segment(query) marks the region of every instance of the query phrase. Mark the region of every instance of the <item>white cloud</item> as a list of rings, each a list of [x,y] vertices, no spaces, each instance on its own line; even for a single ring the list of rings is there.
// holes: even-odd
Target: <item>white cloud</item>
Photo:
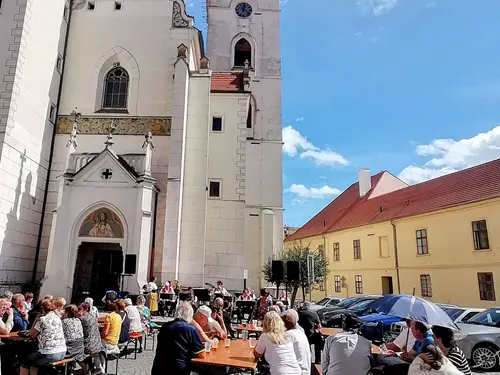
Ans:
[[[424,7],[429,8],[435,7],[438,5],[434,2],[430,2],[424,5],[426,6]]]
[[[342,192],[338,189],[325,185],[319,188],[309,188],[301,184],[292,184],[289,188],[284,191],[291,193],[295,195],[301,199],[323,199],[326,197],[339,195]]]
[[[302,123],[304,121],[304,117],[302,116],[298,117],[297,117],[295,121],[298,123]]]
[[[291,126],[287,126],[282,130],[283,140],[283,152],[290,157],[295,157],[298,153],[302,159],[311,159],[318,165],[348,165],[349,163],[343,156],[329,149],[320,149],[310,142],[298,131]]]
[[[386,14],[392,11],[398,4],[398,0],[357,0],[357,4],[361,9],[364,14],[376,16]]]
[[[349,163],[343,156],[335,152],[328,149],[323,150],[308,150],[301,153],[300,156],[301,159],[312,159],[316,165],[348,165]]]
[[[480,133],[470,138],[465,138],[457,141],[453,139],[435,139],[428,144],[417,146],[416,151],[417,155],[431,158],[422,166],[412,165],[403,169],[399,175],[400,178],[409,183],[416,183],[440,176],[492,160],[500,157],[500,125],[485,133]]]

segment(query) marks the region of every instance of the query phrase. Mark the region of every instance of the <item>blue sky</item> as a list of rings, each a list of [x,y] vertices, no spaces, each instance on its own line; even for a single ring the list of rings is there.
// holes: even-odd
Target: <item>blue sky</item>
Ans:
[[[373,174],[385,169],[410,183],[415,183],[500,157],[500,114],[500,0],[282,0],[281,36],[282,42],[283,108],[284,147],[283,161],[285,225],[302,225],[357,179],[358,168],[370,168]],[[198,0],[188,10],[197,17],[198,25],[204,29]]]

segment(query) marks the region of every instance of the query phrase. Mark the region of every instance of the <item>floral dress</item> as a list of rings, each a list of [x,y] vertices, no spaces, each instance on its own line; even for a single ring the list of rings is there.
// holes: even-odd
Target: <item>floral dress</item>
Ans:
[[[102,347],[100,335],[97,321],[92,314],[88,313],[87,315],[80,317],[81,324],[82,324],[84,339],[84,350],[85,354],[94,355],[99,353]]]
[[[149,333],[150,331],[150,324],[149,320],[150,312],[149,308],[145,306],[137,306],[137,308],[139,312],[143,329],[146,333]]]
[[[67,318],[62,320],[63,329],[68,355],[75,358],[78,362],[84,359],[84,335],[81,321],[77,318]]]

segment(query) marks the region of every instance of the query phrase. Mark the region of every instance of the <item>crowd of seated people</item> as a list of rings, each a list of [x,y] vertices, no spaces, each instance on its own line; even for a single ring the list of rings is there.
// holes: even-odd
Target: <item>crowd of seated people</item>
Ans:
[[[6,293],[0,300],[0,334],[7,335],[16,332],[31,340],[6,340],[1,348],[2,375],[13,375],[18,373],[21,375],[36,374],[37,368],[48,365],[70,357],[81,366],[83,373],[102,374],[108,354],[118,355],[128,342],[132,332],[143,333],[150,328],[150,314],[142,296],[137,297],[137,306],[133,306],[131,299],[106,300],[105,305],[106,314],[100,327],[99,324],[99,314],[90,297],[78,305],[66,303],[63,297],[44,296],[36,305],[32,305],[33,294],[29,293],[25,295]],[[139,352],[142,352],[142,340],[139,340]]]

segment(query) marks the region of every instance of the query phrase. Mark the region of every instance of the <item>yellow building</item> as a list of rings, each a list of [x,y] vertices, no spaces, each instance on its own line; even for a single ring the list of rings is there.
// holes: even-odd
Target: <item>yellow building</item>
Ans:
[[[500,282],[500,184],[500,159],[491,162],[416,185],[409,186],[386,171],[373,176],[366,170],[360,170],[359,181],[351,186],[294,234],[286,239],[285,248],[298,241],[313,248],[324,248],[330,264],[330,271],[324,291],[313,292],[313,299],[318,299],[325,295],[346,297],[361,294],[413,293],[436,302],[453,304],[469,307],[496,307],[495,281]]]

